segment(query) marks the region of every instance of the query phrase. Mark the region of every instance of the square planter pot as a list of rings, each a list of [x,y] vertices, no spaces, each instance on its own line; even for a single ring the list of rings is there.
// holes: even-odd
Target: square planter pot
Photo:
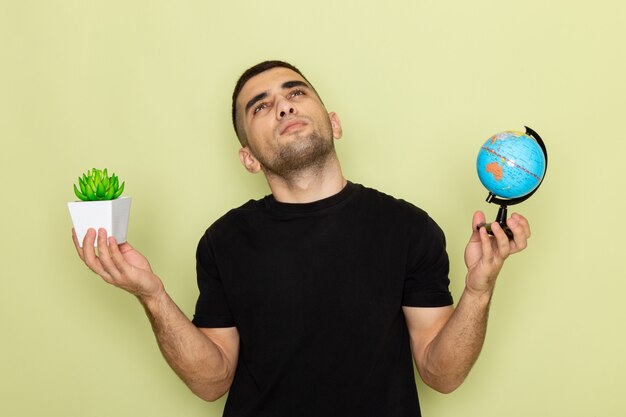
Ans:
[[[118,243],[122,243],[126,241],[131,202],[131,197],[121,197],[117,199],[106,201],[83,201],[69,202],[68,206],[73,225],[80,245],[82,247],[84,238],[89,228],[94,228],[97,232],[99,228],[105,228],[109,237],[113,235]],[[97,244],[97,238],[94,242],[95,247]]]

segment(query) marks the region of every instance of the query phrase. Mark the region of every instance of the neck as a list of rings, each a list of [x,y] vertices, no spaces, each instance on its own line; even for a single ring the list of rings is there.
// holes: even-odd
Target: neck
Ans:
[[[332,157],[322,165],[310,167],[295,173],[287,178],[280,177],[268,172],[265,173],[269,186],[275,199],[280,202],[289,203],[308,203],[320,200],[336,194],[342,190],[347,182],[343,176],[339,162],[334,153]]]

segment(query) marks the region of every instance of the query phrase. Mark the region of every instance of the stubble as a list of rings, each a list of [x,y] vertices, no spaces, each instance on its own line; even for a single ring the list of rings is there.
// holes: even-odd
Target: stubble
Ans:
[[[267,176],[276,176],[288,181],[294,180],[305,173],[314,175],[322,171],[330,159],[335,156],[334,142],[329,120],[324,133],[317,129],[308,135],[302,136],[297,134],[284,143],[279,144],[278,151],[272,159],[263,155],[254,154],[261,164],[263,170]]]

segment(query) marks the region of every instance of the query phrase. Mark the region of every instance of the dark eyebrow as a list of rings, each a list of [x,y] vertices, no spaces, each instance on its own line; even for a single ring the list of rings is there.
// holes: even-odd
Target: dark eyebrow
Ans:
[[[253,97],[246,105],[245,109],[245,113],[247,113],[250,108],[257,102],[267,97],[267,92],[263,92]]]
[[[284,89],[288,89],[299,86],[309,88],[311,87],[306,83],[303,81],[297,80],[293,80],[295,81],[288,81],[284,83],[283,83],[281,87]]]
[[[311,88],[308,84],[303,81],[297,80],[292,81],[288,81],[282,84],[281,87],[283,89],[289,89],[295,87],[300,87]],[[269,95],[266,91],[255,96],[246,104],[245,109],[246,114],[250,108],[257,102],[264,99]]]

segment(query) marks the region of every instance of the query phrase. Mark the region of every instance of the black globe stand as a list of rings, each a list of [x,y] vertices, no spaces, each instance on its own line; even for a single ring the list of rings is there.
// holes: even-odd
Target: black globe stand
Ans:
[[[497,216],[495,220],[503,230],[509,239],[513,239],[513,234],[509,227],[506,225],[507,213],[507,205],[501,204],[499,208]],[[484,226],[486,230],[489,235],[493,235],[491,228],[491,224],[482,223],[477,226],[477,230]],[[490,193],[486,201],[490,203],[492,199],[496,197],[494,194]]]
[[[545,164],[544,175],[535,189],[529,193],[518,198],[508,199],[504,199],[498,198],[494,193],[489,192],[486,202],[500,205],[495,222],[497,222],[509,239],[513,239],[513,234],[509,227],[506,225],[507,213],[507,206],[518,204],[526,200],[535,193],[543,181],[548,165],[548,157],[547,150],[543,141],[539,135],[533,130],[527,126],[525,126],[527,135],[531,136],[536,140],[544,155],[545,159]],[[493,235],[490,224],[482,223],[476,226],[477,231],[482,227],[486,228],[488,234]]]

